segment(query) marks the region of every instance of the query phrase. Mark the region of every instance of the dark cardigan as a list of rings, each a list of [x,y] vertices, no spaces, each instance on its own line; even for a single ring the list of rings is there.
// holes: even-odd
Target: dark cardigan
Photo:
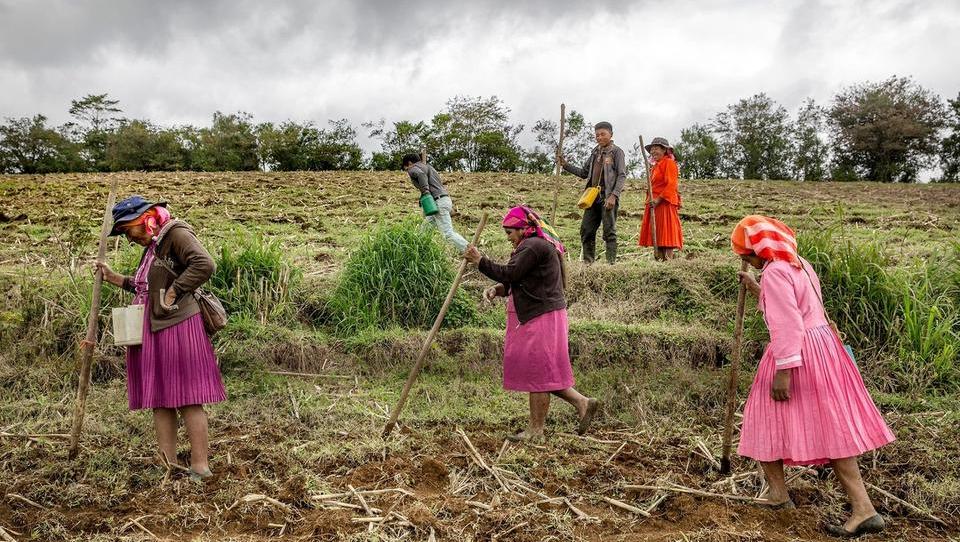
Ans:
[[[153,264],[147,273],[148,294],[149,298],[151,331],[156,332],[182,322],[200,312],[199,305],[192,293],[209,279],[215,270],[215,262],[199,241],[187,223],[175,219],[163,227],[157,236]],[[176,310],[170,311],[163,309],[160,304],[160,289],[168,290],[172,289],[176,291]],[[136,292],[132,277],[124,277],[123,288],[128,291]],[[144,249],[144,258],[149,249]]]
[[[529,237],[520,242],[505,266],[495,263],[486,257],[482,258],[478,266],[479,271],[502,285],[504,295],[512,293],[519,322],[523,324],[540,315],[567,307],[564,294],[561,255],[551,243],[539,237]]]

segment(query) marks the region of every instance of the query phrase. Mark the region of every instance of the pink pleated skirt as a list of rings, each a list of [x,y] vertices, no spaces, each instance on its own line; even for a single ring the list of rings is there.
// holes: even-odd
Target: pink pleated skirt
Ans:
[[[143,345],[128,347],[126,357],[128,402],[130,410],[161,408],[177,408],[190,405],[199,405],[220,402],[227,398],[212,345],[203,325],[202,315],[197,314],[178,324],[154,333],[150,329],[149,316],[144,318]],[[149,303],[145,309],[146,316],[150,314]]]
[[[512,296],[507,301],[507,327],[505,335],[503,369],[503,386],[505,390],[528,392],[546,392],[563,390],[575,385],[569,354],[568,341],[568,321],[566,309],[555,310],[538,316],[521,325],[515,311]]]
[[[892,442],[895,438],[869,395],[858,369],[829,324],[806,330],[801,351],[802,365],[792,370],[789,400],[781,402],[773,401],[770,392],[776,369],[775,361],[768,348],[761,360],[745,406],[743,424],[738,453],[762,462],[782,461],[787,465],[813,465],[826,463],[830,460],[857,456]]]

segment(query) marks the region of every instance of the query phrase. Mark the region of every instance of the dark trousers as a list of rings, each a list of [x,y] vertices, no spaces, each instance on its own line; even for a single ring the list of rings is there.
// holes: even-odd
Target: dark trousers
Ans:
[[[583,262],[592,263],[596,258],[596,233],[602,223],[603,229],[602,237],[605,243],[607,263],[613,264],[616,260],[617,246],[616,222],[619,205],[619,198],[613,208],[608,210],[603,207],[606,197],[602,192],[592,206],[584,211],[581,224],[580,233],[583,249]]]

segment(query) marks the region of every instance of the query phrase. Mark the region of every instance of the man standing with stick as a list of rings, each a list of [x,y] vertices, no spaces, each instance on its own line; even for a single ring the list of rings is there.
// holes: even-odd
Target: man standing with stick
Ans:
[[[590,264],[596,260],[596,233],[602,223],[607,262],[611,264],[616,263],[617,245],[616,223],[620,196],[625,186],[626,174],[625,152],[612,141],[612,124],[606,121],[595,124],[595,136],[597,144],[583,167],[571,166],[561,154],[559,161],[564,170],[587,181],[585,188],[599,187],[600,193],[590,206],[584,210],[580,232],[583,249],[583,262]]]

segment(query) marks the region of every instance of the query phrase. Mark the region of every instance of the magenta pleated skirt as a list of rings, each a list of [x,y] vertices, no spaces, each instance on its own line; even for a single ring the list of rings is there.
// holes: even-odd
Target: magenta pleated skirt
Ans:
[[[128,401],[130,409],[177,408],[190,405],[199,405],[220,402],[227,398],[211,341],[205,331],[201,314],[197,314],[182,322],[154,333],[150,330],[149,315],[144,318],[143,345],[128,347],[126,356]],[[150,315],[149,303],[145,309],[145,314]]]
[[[892,442],[895,438],[869,395],[858,369],[829,325],[806,329],[801,351],[802,365],[792,370],[789,400],[780,402],[772,400],[770,392],[776,369],[775,360],[768,350],[763,356],[745,406],[743,424],[738,454],[764,462],[782,460],[787,465],[811,465],[827,463],[831,460],[857,456]]]
[[[514,308],[512,295],[507,301],[507,327],[505,335],[503,367],[503,387],[507,390],[527,392],[546,392],[563,390],[575,385],[569,354],[568,341],[568,322],[566,309],[555,310],[538,316],[521,325]]]

